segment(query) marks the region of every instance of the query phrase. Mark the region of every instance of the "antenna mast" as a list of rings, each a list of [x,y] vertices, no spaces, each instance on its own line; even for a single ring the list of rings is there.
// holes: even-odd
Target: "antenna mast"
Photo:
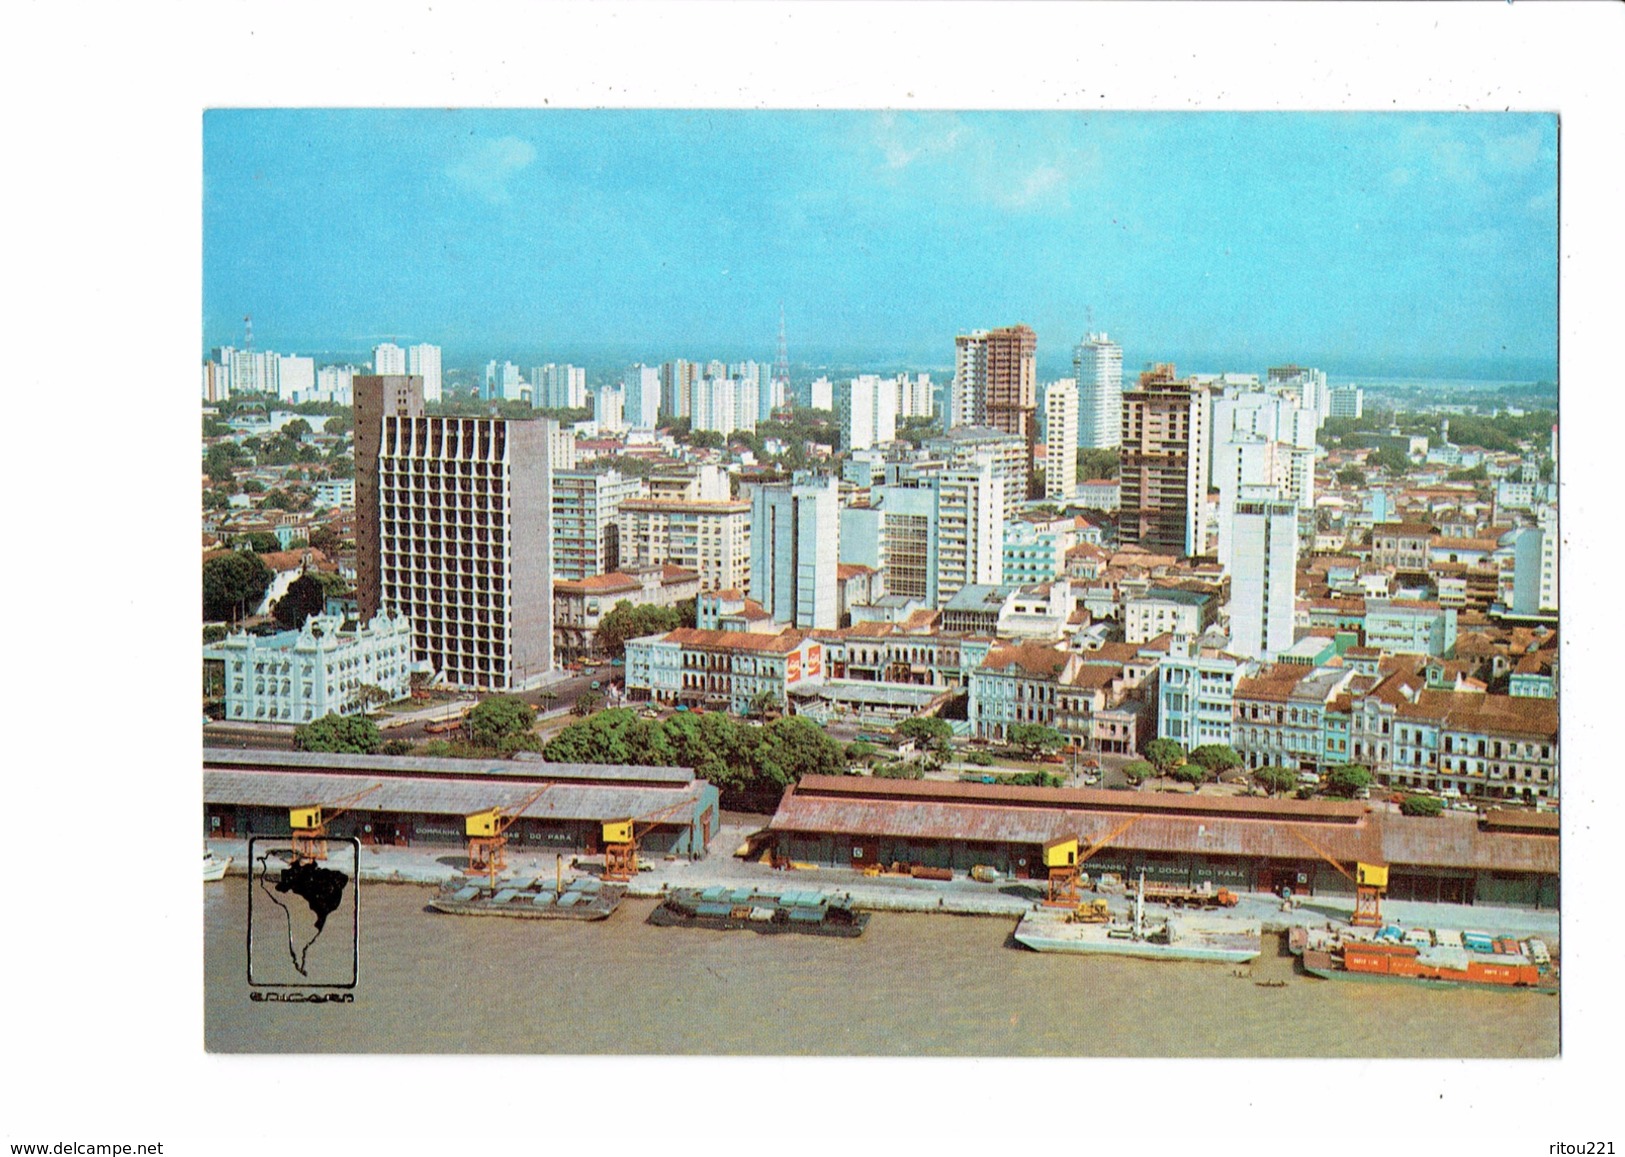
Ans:
[[[794,406],[794,400],[790,388],[790,373],[787,348],[784,308],[781,300],[778,336],[777,355],[773,378],[774,384],[782,390],[784,405],[788,408]]]

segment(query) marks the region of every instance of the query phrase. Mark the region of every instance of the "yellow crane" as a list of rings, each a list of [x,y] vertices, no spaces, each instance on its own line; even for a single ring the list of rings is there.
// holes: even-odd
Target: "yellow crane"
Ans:
[[[1044,903],[1050,906],[1075,907],[1081,902],[1078,889],[1079,867],[1144,817],[1135,814],[1080,851],[1078,837],[1064,837],[1044,843],[1042,850],[1044,864],[1048,872],[1048,895]]]
[[[326,804],[313,804],[297,806],[290,809],[290,826],[292,830],[292,847],[296,859],[319,861],[327,859],[327,841],[330,823],[364,797],[383,786],[376,783],[364,789]]]
[[[602,838],[604,846],[604,866],[603,879],[608,882],[629,882],[638,870],[637,859],[638,840],[652,827],[676,813],[686,810],[692,811],[695,803],[690,799],[685,799],[651,815],[623,820],[605,821],[602,826]]]
[[[1354,884],[1356,889],[1355,907],[1351,922],[1355,926],[1380,928],[1382,924],[1380,905],[1387,884],[1388,866],[1356,861],[1355,872],[1351,873],[1334,857],[1317,843],[1295,828],[1289,828],[1292,834]]]
[[[507,866],[505,854],[506,832],[525,810],[554,785],[546,784],[534,791],[517,804],[490,808],[465,816],[465,833],[468,845],[468,865],[465,871],[471,875],[487,875],[491,885],[495,890],[497,877]]]

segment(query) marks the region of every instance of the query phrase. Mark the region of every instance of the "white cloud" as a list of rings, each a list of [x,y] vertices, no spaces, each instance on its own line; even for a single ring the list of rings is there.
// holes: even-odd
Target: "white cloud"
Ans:
[[[1000,200],[1010,207],[1029,207],[1063,187],[1064,172],[1056,165],[1040,165],[1029,172],[1023,180],[1005,190]]]
[[[456,185],[494,204],[507,203],[510,199],[508,180],[532,164],[536,155],[535,147],[521,139],[511,135],[479,143],[466,157],[445,169],[446,174]]]

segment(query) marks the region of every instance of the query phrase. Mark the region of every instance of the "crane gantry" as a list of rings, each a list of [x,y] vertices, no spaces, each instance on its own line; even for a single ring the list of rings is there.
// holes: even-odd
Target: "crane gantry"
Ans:
[[[327,859],[327,841],[331,822],[361,799],[380,788],[382,784],[374,783],[366,788],[326,804],[313,804],[297,806],[290,809],[290,826],[292,830],[292,847],[296,861],[300,860],[321,861]]]

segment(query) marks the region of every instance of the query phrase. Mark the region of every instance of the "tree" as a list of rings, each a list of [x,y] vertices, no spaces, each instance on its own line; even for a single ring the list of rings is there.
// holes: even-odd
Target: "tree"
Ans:
[[[301,440],[312,433],[312,428],[309,422],[302,418],[295,418],[282,427],[280,432],[282,436],[296,440]]]
[[[588,716],[597,711],[602,704],[604,698],[601,694],[589,690],[578,696],[571,709],[572,714],[579,716]]]
[[[1372,779],[1370,771],[1363,766],[1355,764],[1342,764],[1331,768],[1326,775],[1325,786],[1328,793],[1345,798],[1352,798],[1360,791],[1370,786]]]
[[[1243,761],[1239,754],[1230,746],[1222,744],[1207,744],[1196,747],[1190,754],[1189,762],[1198,766],[1218,779],[1224,773],[1242,765]]]
[[[205,621],[229,620],[235,622],[247,616],[257,607],[274,577],[269,567],[254,554],[234,551],[203,562],[203,617]]]
[[[780,702],[778,696],[770,690],[764,690],[757,693],[750,699],[748,707],[748,715],[755,718],[766,718],[780,709]]]
[[[1077,458],[1079,477],[1083,480],[1110,480],[1118,477],[1119,469],[1119,451],[1114,449],[1085,448],[1078,451]]]
[[[1008,736],[1011,743],[1027,749],[1029,756],[1035,758],[1047,751],[1057,750],[1065,744],[1065,738],[1055,729],[1041,724],[1017,723],[1010,726]]]
[[[624,598],[601,620],[595,637],[597,648],[612,658],[624,659],[626,640],[674,630],[682,619],[677,608],[644,604],[635,606]]]
[[[369,713],[374,706],[380,706],[391,701],[391,695],[383,688],[374,684],[362,684],[353,692],[352,701],[362,708],[363,713]]]
[[[203,627],[202,640],[204,646],[224,640],[228,634],[227,628],[218,624],[210,624]]]
[[[282,597],[273,604],[272,611],[278,623],[287,629],[299,629],[311,616],[321,614],[325,606],[325,590],[319,581],[307,573],[302,575],[291,583]]]
[[[265,492],[265,487],[262,483],[255,479],[248,479],[241,485],[241,493],[248,495],[257,495]]]
[[[933,717],[915,717],[905,720],[894,728],[895,734],[901,738],[915,740],[920,746],[945,753],[949,748],[953,734],[952,726],[944,719]]]
[[[1201,765],[1196,763],[1187,762],[1176,767],[1172,772],[1172,777],[1178,781],[1195,785],[1205,782],[1209,774],[1208,770]]]
[[[411,754],[415,745],[409,740],[401,738],[393,738],[382,742],[380,749],[380,754],[398,756]]]
[[[1150,763],[1142,760],[1129,762],[1122,769],[1122,773],[1130,783],[1137,786],[1156,774],[1156,768]]]
[[[1185,759],[1184,751],[1180,744],[1173,740],[1159,737],[1148,742],[1141,753],[1154,767],[1158,775],[1167,775]]]
[[[1281,794],[1293,789],[1298,782],[1298,773],[1294,770],[1278,766],[1267,766],[1258,769],[1252,773],[1253,781],[1273,795]]]
[[[275,534],[265,531],[253,531],[235,536],[232,542],[233,548],[239,550],[246,545],[255,554],[277,553],[281,550],[280,541]]]
[[[332,435],[343,435],[349,432],[351,420],[348,416],[334,416],[326,419],[323,425],[323,432]]]
[[[1359,488],[1367,485],[1367,473],[1358,466],[1350,464],[1339,470],[1336,477],[1339,483],[1345,486]]]
[[[873,744],[863,741],[854,741],[845,747],[845,756],[849,763],[868,763],[876,754],[878,749]]]
[[[1394,475],[1403,475],[1411,468],[1411,462],[1407,454],[1396,446],[1390,443],[1380,447],[1368,458],[1368,462]]]
[[[317,526],[309,532],[309,543],[311,547],[329,555],[335,553],[340,547],[342,540],[339,534],[329,526]]]
[[[534,713],[525,701],[513,695],[496,695],[485,698],[469,712],[466,721],[471,740],[482,747],[501,749],[506,741],[531,734],[535,718]]]
[[[1411,794],[1403,795],[1400,801],[1400,807],[1401,813],[1407,816],[1427,816],[1432,817],[1441,815],[1444,809],[1443,801],[1433,797]]]
[[[381,746],[381,737],[374,722],[364,716],[344,716],[330,713],[308,724],[297,727],[294,733],[294,748],[303,751],[360,754],[375,754]]]

